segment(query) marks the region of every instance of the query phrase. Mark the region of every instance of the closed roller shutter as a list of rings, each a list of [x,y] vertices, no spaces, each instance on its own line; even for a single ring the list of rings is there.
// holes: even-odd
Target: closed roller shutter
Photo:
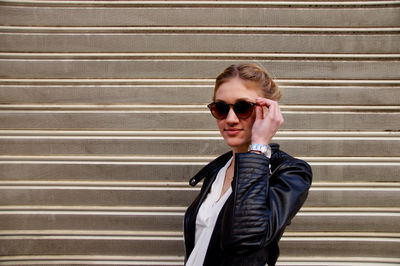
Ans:
[[[400,1],[68,1],[42,0],[20,1],[5,0],[0,2],[0,264],[55,264],[182,265],[184,251],[182,231],[183,212],[200,188],[188,187],[188,181],[203,165],[228,149],[219,135],[214,121],[206,107],[212,96],[214,78],[230,63],[256,62],[268,69],[283,89],[282,108],[286,122],[274,139],[286,151],[311,163],[314,173],[314,181],[308,200],[282,238],[279,265],[315,265],[400,264],[400,258],[400,141]]]

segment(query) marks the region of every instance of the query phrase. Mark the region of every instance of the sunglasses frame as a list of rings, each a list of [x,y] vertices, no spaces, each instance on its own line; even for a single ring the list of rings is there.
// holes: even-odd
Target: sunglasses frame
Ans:
[[[228,104],[222,101],[214,102],[211,103],[206,106],[210,109],[210,111],[214,118],[218,119],[216,120],[221,120],[226,118],[229,113],[231,106],[236,116],[241,119],[245,119],[251,116],[254,111],[254,107],[258,104],[257,103],[249,102],[244,100],[240,100],[234,104]],[[250,105],[251,111],[248,116],[242,116],[238,115],[235,105],[243,102],[244,102]],[[229,107],[229,111],[222,117],[217,117],[214,113],[212,107],[219,103],[221,103],[226,105]]]

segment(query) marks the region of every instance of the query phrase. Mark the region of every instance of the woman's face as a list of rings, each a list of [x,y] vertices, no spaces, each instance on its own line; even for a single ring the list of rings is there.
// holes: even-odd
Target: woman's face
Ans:
[[[248,147],[251,143],[252,127],[255,120],[255,109],[251,116],[245,119],[238,118],[231,107],[226,119],[216,120],[219,130],[225,141],[232,148],[234,152],[239,153],[247,152]],[[245,82],[239,78],[233,78],[222,84],[217,90],[215,94],[215,102],[222,101],[228,104],[234,104],[241,100],[245,100],[249,102],[255,103],[257,98],[261,96],[261,90],[257,87],[255,83]]]

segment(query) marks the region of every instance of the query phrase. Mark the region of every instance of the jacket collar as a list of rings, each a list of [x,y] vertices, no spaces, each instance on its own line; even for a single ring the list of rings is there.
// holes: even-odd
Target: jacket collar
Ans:
[[[210,176],[218,169],[219,169],[225,165],[232,156],[233,155],[232,151],[230,151],[220,156],[214,160],[212,161],[200,170],[195,176],[190,179],[189,184],[192,186],[194,186],[199,182],[205,177]]]

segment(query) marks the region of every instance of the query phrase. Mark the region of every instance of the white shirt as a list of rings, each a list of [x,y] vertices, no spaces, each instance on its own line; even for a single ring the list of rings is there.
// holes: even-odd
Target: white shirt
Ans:
[[[221,198],[220,197],[227,169],[232,161],[232,157],[224,167],[220,169],[214,182],[209,193],[199,209],[196,220],[195,245],[187,261],[186,266],[199,266],[203,265],[203,264],[208,247],[211,237],[213,231],[219,214],[226,201],[230,195],[232,191],[231,187],[227,190]]]

